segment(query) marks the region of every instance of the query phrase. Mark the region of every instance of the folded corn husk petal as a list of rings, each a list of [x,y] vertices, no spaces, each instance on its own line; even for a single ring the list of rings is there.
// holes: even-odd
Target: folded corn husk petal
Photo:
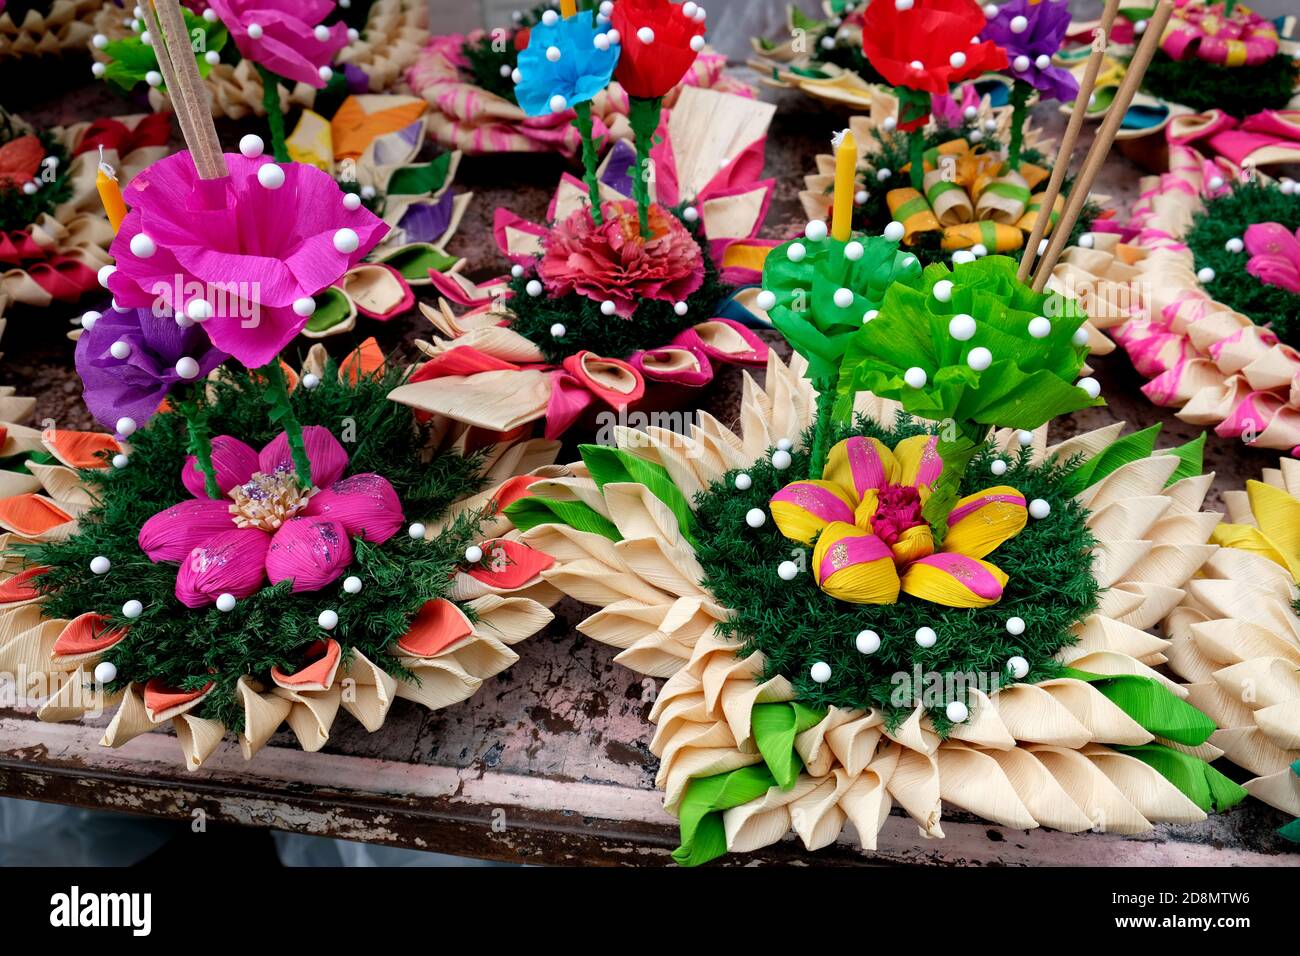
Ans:
[[[1199,819],[1184,797],[1141,763],[1106,747],[1148,744],[1153,736],[1090,683],[1064,677],[1035,685],[1015,685],[989,697],[971,690],[971,716],[944,741],[920,708],[889,730],[880,714],[834,708],[794,740],[804,767],[790,791],[773,788],[760,798],[722,813],[729,849],[746,851],[778,841],[793,829],[809,849],[830,843],[850,820],[861,845],[870,849],[893,804],[908,812],[926,836],[941,837],[944,801],[1011,828],[1046,826],[1073,832],[1099,827],[1125,833],[1145,832],[1155,823]],[[781,676],[768,674],[762,654],[738,657],[739,645],[715,631],[728,614],[702,590],[699,565],[672,512],[635,482],[605,485],[595,502],[589,485],[560,484],[563,494],[581,487],[591,506],[612,518],[626,538],[620,543],[560,525],[538,526],[521,537],[557,560],[543,577],[566,594],[599,608],[578,627],[584,634],[619,649],[618,662],[666,681],[652,708],[652,752],[661,757],[657,778],[669,812],[676,812],[692,779],[760,763],[750,724],[754,704],[793,700],[793,687]],[[1140,674],[1160,681],[1183,696],[1190,692],[1152,668],[1188,650],[1193,618],[1162,639],[1145,630],[1187,598],[1184,584],[1213,582],[1196,576],[1219,549],[1206,543],[1220,517],[1199,511],[1210,484],[1199,476],[1165,487],[1178,462],[1169,455],[1127,464],[1082,492],[1098,547],[1098,575],[1111,584],[1098,611],[1075,627],[1077,643],[1063,650],[1061,659],[1082,670],[1103,674]],[[689,500],[730,469],[748,467],[782,438],[798,441],[815,409],[815,397],[801,373],[801,360],[789,367],[772,357],[762,386],[750,375],[743,380],[739,435],[704,415],[689,437],[619,428],[618,445],[665,468]],[[1118,424],[1048,447],[1045,434],[1034,436],[1038,458],[1096,455],[1120,437]],[[855,404],[861,414],[892,421],[897,406],[863,394]]]
[[[1204,563],[1198,576],[1185,584],[1185,599],[1167,615],[1162,625],[1170,641],[1168,668],[1187,682],[1188,700],[1212,718],[1219,726],[1208,744],[1230,761],[1258,776],[1243,785],[1253,796],[1288,813],[1300,816],[1300,780],[1290,768],[1300,756],[1300,623],[1291,607],[1297,591],[1289,569],[1264,555],[1232,547],[1221,547]],[[1225,493],[1231,523],[1253,527],[1270,540],[1289,541],[1293,532],[1275,515],[1255,515],[1245,491]],[[1293,496],[1300,491],[1300,463],[1285,458],[1276,469],[1265,469],[1263,481]]]
[[[33,241],[49,257],[64,256],[95,272],[112,262],[107,251],[115,233],[103,212],[95,181],[100,159],[97,150],[79,150],[92,126],[89,120],[48,130],[72,157],[68,171],[69,196],[50,213],[25,226]],[[56,301],[44,285],[36,281],[31,272],[36,262],[0,269],[0,315],[8,301],[45,309]],[[169,152],[167,145],[138,147],[121,156],[116,148],[104,150],[103,161],[114,167],[119,181],[124,187],[137,173]],[[74,46],[86,45],[94,31],[89,24],[76,17],[85,15],[87,0],[62,0],[53,7],[66,16],[62,26],[75,34]],[[41,31],[41,15],[34,9],[29,9],[16,37],[6,37],[5,23],[13,24],[6,13],[0,12],[0,63],[11,53],[23,52],[8,45],[10,39],[21,45],[33,24]],[[42,35],[51,45],[25,52],[57,52],[58,28]],[[145,117],[141,114],[113,118],[133,131]],[[24,129],[21,119],[5,116]]]
[[[548,607],[560,594],[538,577],[512,592],[458,573],[453,585],[475,617],[469,635],[426,657],[415,657],[396,646],[394,652],[420,681],[398,681],[355,649],[345,658],[336,642],[330,641],[324,655],[295,674],[272,673],[272,685],[264,687],[245,675],[235,687],[244,711],[243,729],[237,736],[245,759],[251,759],[286,722],[305,751],[323,748],[341,706],[372,732],[381,727],[395,699],[403,696],[435,709],[467,698],[487,680],[518,660],[511,647],[540,630],[553,619]],[[44,720],[67,720],[117,707],[100,743],[114,748],[171,721],[188,769],[196,769],[216,750],[227,730],[221,723],[200,715],[203,694],[154,714],[146,706],[143,686],[132,685],[110,696],[88,675],[117,637],[104,634],[102,647],[89,613],[71,621],[43,617],[41,595],[23,583],[34,574],[9,549],[9,545],[34,539],[8,531],[0,536],[0,586],[8,599],[0,605],[0,670],[20,676],[23,697],[44,696],[37,715]],[[566,473],[552,465],[560,444],[542,441],[502,442],[483,455],[482,474],[492,486],[490,493],[451,505],[449,511],[481,510],[504,481],[526,472],[557,478]],[[51,504],[72,516],[65,533],[75,532],[75,518],[93,502],[88,488],[67,464],[32,466],[36,490],[49,493]],[[1,455],[48,451],[66,461],[81,433],[45,432],[6,422]],[[435,427],[444,454],[453,452],[464,433]],[[499,514],[483,527],[492,527],[493,540],[518,538]],[[324,371],[325,351],[316,347],[309,353],[305,370]],[[688,615],[672,624],[693,641],[706,626],[697,623],[692,632]],[[712,620],[721,620],[721,610],[714,609]]]

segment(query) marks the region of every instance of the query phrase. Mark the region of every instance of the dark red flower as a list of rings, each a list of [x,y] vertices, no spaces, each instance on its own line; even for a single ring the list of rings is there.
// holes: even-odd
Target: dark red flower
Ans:
[[[702,11],[693,4],[678,4],[663,0],[618,0],[612,12],[612,26],[618,33],[622,50],[615,77],[631,97],[656,99],[665,95],[682,80],[703,48],[705,27]],[[688,15],[687,9],[697,12],[695,16]]]
[[[978,37],[986,22],[985,14],[975,0],[918,0],[906,9],[899,9],[894,0],[878,0],[867,7],[863,29],[864,56],[891,85],[934,94],[946,94],[952,84],[976,77],[985,72],[1004,69],[1008,64],[1005,50],[990,41],[979,41]]]

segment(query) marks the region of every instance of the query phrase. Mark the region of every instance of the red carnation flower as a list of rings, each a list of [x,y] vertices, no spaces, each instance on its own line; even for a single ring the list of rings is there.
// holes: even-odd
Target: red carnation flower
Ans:
[[[880,0],[870,4],[866,11],[863,32],[864,54],[874,68],[892,85],[933,94],[946,94],[952,84],[976,77],[985,72],[1004,69],[1008,63],[1005,51],[991,41],[976,41],[987,21],[976,0],[923,0],[901,11],[892,0]]]
[[[687,16],[686,8],[699,9],[693,4],[681,5],[664,0],[618,0],[613,9],[612,25],[618,32],[622,50],[615,77],[630,96],[645,99],[657,99],[665,95],[682,80],[703,47],[704,17]]]

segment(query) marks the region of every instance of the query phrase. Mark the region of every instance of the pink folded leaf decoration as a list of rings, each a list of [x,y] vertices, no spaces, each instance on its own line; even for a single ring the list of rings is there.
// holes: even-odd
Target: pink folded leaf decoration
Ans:
[[[1247,271],[1266,284],[1280,287],[1294,294],[1300,294],[1300,232],[1293,234],[1277,222],[1250,225],[1244,233],[1245,246],[1250,255],[1247,265]]]

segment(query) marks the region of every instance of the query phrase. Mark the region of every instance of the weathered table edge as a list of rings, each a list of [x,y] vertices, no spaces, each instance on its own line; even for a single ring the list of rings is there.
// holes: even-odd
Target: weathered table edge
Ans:
[[[74,724],[46,724],[26,717],[0,716],[0,795],[183,821],[201,820],[363,841],[499,861],[567,865],[668,865],[677,839],[675,822],[662,808],[659,792],[588,782],[386,761],[280,747],[246,765],[236,747],[226,744],[201,771],[186,773],[176,761],[175,740],[160,734],[140,736],[116,752],[98,746],[96,729]],[[924,840],[913,822],[896,814],[887,822],[874,853],[857,850],[850,825],[835,845],[809,855],[793,837],[764,851],[727,858],[725,864],[870,865],[1066,865],[1081,866],[1298,865],[1296,857],[1228,847],[1215,834],[1216,819],[1190,827],[1162,827],[1140,838],[1096,833],[1073,835],[1044,830],[1016,831],[977,822],[944,821],[945,840]]]

